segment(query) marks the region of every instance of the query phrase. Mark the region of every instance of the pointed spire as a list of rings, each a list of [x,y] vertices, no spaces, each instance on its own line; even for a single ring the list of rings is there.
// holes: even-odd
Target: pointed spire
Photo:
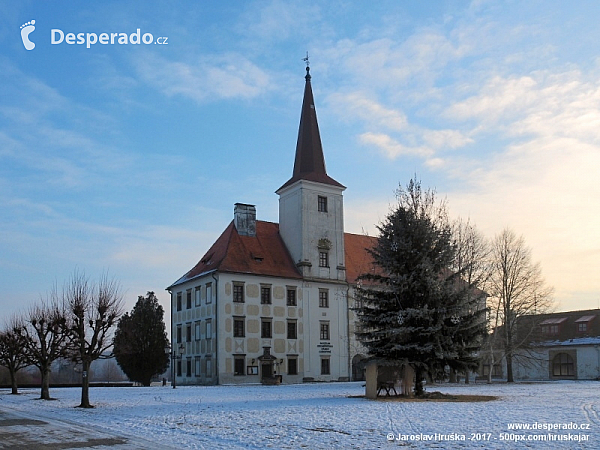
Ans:
[[[306,79],[299,129],[293,173],[292,178],[285,183],[280,189],[292,184],[300,179],[341,187],[345,187],[327,175],[314,102],[311,84],[311,77],[307,53],[307,57],[303,59],[307,62],[305,81]]]

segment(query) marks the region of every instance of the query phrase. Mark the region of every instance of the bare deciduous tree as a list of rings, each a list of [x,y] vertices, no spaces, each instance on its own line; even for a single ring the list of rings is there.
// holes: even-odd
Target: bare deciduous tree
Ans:
[[[455,248],[456,246],[456,256],[452,269],[470,286],[474,288],[482,288],[489,277],[489,267],[490,245],[488,241],[469,220],[457,219],[452,226],[452,232]]]
[[[90,366],[94,360],[108,357],[112,342],[112,334],[114,326],[122,311],[123,298],[120,292],[119,284],[113,279],[109,279],[107,275],[103,275],[97,284],[93,285],[83,273],[75,272],[63,289],[63,299],[68,325],[69,353],[73,360],[81,364],[81,408],[91,408],[89,392],[89,376]]]
[[[518,237],[511,229],[506,229],[494,238],[491,250],[491,271],[487,290],[491,297],[491,311],[496,317],[491,316],[491,321],[500,325],[493,332],[501,340],[507,368],[507,381],[513,382],[513,360],[516,350],[526,348],[532,329],[527,333],[522,332],[517,336],[516,328],[519,318],[526,315],[540,314],[548,311],[552,304],[552,288],[546,286],[539,263],[532,263],[531,251],[525,244],[524,237]]]
[[[30,307],[23,320],[23,325],[14,329],[19,339],[24,353],[28,362],[39,369],[41,376],[41,399],[50,400],[49,388],[51,367],[53,362],[66,355],[66,336],[64,332],[65,318],[63,311],[58,302],[56,289],[54,289],[47,300]]]
[[[103,275],[97,284],[93,285],[84,274],[75,272],[72,277],[65,285],[63,292],[63,299],[67,316],[68,328],[69,349],[70,355],[74,360],[82,365],[82,390],[80,407],[88,408],[92,407],[89,400],[89,372],[91,363],[96,360],[109,357],[112,344],[113,330],[117,320],[122,312],[122,296],[119,285],[114,279],[109,279],[107,275]]]
[[[11,393],[15,395],[18,394],[17,373],[19,370],[30,365],[22,348],[18,330],[22,329],[23,325],[22,319],[18,316],[13,316],[6,324],[4,331],[0,332],[0,364],[8,369],[10,375],[11,385]]]
[[[477,306],[478,309],[483,310],[486,308],[486,295],[483,290],[490,273],[489,266],[490,246],[488,241],[469,219],[465,220],[459,218],[452,225],[452,233],[456,254],[451,270],[458,274],[463,281],[467,283],[469,289],[466,294],[470,297],[475,297],[479,300]],[[456,374],[451,371],[450,376],[451,381],[456,381]],[[465,373],[465,383],[469,383],[469,371]]]

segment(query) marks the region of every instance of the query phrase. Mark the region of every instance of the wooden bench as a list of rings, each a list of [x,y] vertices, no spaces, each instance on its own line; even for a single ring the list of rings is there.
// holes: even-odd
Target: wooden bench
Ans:
[[[392,390],[394,394],[394,395],[398,397],[398,394],[395,388],[395,384],[392,380],[391,382],[383,382],[379,383],[377,394],[377,396],[379,396],[381,392],[385,390],[386,397],[387,396],[392,396]]]

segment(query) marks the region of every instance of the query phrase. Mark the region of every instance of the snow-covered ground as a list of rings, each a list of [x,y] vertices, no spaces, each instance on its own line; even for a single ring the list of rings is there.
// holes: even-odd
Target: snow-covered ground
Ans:
[[[24,389],[19,396],[10,395],[8,390],[0,390],[0,407],[24,413],[33,417],[58,419],[109,430],[121,435],[139,436],[164,445],[180,448],[219,449],[305,448],[309,449],[444,448],[531,448],[535,449],[562,448],[600,448],[600,382],[542,382],[538,383],[454,385],[428,386],[429,391],[438,390],[444,393],[500,396],[497,401],[463,403],[374,401],[356,397],[365,394],[361,383],[339,383],[267,386],[170,387],[92,388],[90,393],[95,409],[74,408],[79,403],[80,389],[51,389],[51,394],[57,401],[39,401],[37,390]],[[507,429],[511,423],[522,423],[546,428],[526,431]],[[560,435],[567,440],[539,441],[540,435]],[[572,439],[586,439],[580,443]]]

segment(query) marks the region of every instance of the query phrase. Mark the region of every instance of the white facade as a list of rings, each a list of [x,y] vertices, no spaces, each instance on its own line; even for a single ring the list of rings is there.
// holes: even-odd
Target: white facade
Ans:
[[[555,345],[545,345],[538,350],[524,354],[513,362],[513,370],[514,378],[520,380],[556,380],[561,379],[584,380],[600,380],[600,338],[596,338],[595,342],[579,343],[575,340]]]
[[[293,184],[276,192],[280,195],[279,203],[280,233],[293,259],[298,265],[304,277],[308,278],[345,281],[344,227],[343,220],[343,188],[304,180],[300,180]],[[327,254],[327,264],[322,264],[320,258],[323,253]]]
[[[350,379],[349,341],[348,337],[349,321],[347,302],[348,286],[341,283],[328,283],[224,273],[212,273],[179,285],[172,292],[172,327],[173,346],[176,350],[175,371],[178,384],[206,384],[259,383],[264,375],[260,359],[266,346],[274,358],[273,375],[281,375],[283,383],[298,383],[304,381],[334,381]],[[234,301],[234,286],[242,286],[244,301]],[[263,304],[262,288],[270,289],[271,304]],[[296,306],[288,305],[288,293],[295,290]],[[234,331],[235,321],[243,321],[243,329]],[[325,291],[328,295],[329,304],[319,303]],[[241,374],[235,361],[243,358]],[[178,350],[183,344],[183,353]],[[267,327],[271,333],[265,333]]]

